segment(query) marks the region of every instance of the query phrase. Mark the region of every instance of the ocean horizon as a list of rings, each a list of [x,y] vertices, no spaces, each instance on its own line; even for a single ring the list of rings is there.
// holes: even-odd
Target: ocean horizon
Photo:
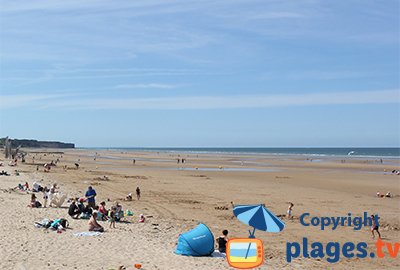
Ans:
[[[303,147],[290,147],[286,148],[280,147],[206,147],[77,147],[77,149],[107,150],[126,151],[160,152],[204,154],[255,154],[260,155],[264,154],[271,155],[292,155],[315,156],[349,157],[376,158],[400,158],[400,147],[387,147],[385,148],[379,147],[311,147],[307,148]]]

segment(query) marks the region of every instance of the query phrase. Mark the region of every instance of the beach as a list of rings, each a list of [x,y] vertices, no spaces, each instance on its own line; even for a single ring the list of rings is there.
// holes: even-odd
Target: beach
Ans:
[[[305,236],[309,242],[354,242],[366,242],[371,252],[377,238],[372,239],[370,227],[366,226],[358,230],[348,226],[340,226],[334,230],[328,227],[322,230],[317,226],[303,226],[298,218],[304,213],[320,217],[363,216],[365,211],[369,214],[379,214],[380,230],[383,241],[397,243],[400,235],[400,177],[390,172],[400,168],[399,159],[350,158],[346,157],[310,157],[302,155],[287,155],[203,153],[155,151],[132,151],[97,149],[23,149],[28,153],[25,163],[18,162],[16,167],[7,166],[8,160],[0,170],[7,170],[12,176],[0,176],[0,210],[4,217],[0,221],[0,258],[0,269],[116,269],[121,264],[132,270],[135,263],[140,263],[143,269],[230,269],[225,259],[208,257],[187,257],[174,254],[178,236],[202,223],[207,224],[216,239],[225,228],[229,230],[229,238],[247,238],[249,228],[233,216],[231,202],[235,204],[263,204],[286,223],[285,229],[279,233],[256,231],[256,237],[264,242],[265,262],[259,269],[395,269],[400,267],[399,260],[388,255],[383,258],[340,258],[340,263],[330,263],[324,258],[319,259],[299,257],[287,262],[286,242],[302,242]],[[87,231],[87,220],[73,219],[68,216],[68,203],[64,203],[63,208],[29,208],[30,194],[8,190],[24,182],[49,186],[57,182],[61,192],[71,197],[83,197],[88,186],[92,186],[97,192],[96,202],[106,201],[107,206],[118,200],[125,210],[131,210],[135,214],[124,223],[117,223],[115,229],[110,229],[107,222],[101,222],[107,231],[99,236],[76,237],[74,233]],[[33,224],[45,218],[54,219],[61,217],[67,218],[70,224],[69,229],[60,233],[36,228]],[[44,172],[42,164],[60,160],[48,173]],[[293,219],[285,218],[289,201],[293,203]],[[389,190],[393,198],[377,198],[376,193],[386,194]],[[135,189],[139,186],[141,190],[141,200],[136,200]],[[140,213],[147,217],[144,223],[137,223]],[[133,201],[123,201],[129,192],[134,196]],[[183,164],[177,160],[186,159]],[[79,163],[78,170],[73,163]]]

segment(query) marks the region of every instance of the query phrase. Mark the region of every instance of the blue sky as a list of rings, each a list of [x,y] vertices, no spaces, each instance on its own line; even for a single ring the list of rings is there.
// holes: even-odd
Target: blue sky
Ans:
[[[399,146],[400,129],[399,36],[399,1],[328,1],[254,1],[250,0],[208,1],[54,1],[0,1],[0,136],[74,142],[80,147],[99,146],[136,146],[213,147],[246,146],[250,147],[367,146]]]

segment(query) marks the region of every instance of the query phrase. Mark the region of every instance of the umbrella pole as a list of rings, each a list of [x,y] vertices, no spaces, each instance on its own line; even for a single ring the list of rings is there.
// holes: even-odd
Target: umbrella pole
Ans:
[[[255,238],[254,234],[256,229],[254,227],[253,232],[252,234],[250,231],[249,229],[250,237],[248,238]],[[247,259],[251,244],[252,243],[249,243],[248,250],[247,248],[245,259]]]
[[[255,234],[256,229],[254,228],[252,233],[249,229],[249,234],[250,234],[249,238],[255,238],[254,234]]]

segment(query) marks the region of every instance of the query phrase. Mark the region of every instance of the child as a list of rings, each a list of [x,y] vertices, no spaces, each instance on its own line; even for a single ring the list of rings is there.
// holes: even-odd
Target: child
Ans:
[[[224,234],[217,239],[218,247],[219,252],[224,253],[226,253],[226,245],[228,241],[228,236],[227,238],[228,232],[228,230],[224,230],[223,229],[222,234]]]
[[[144,223],[145,222],[145,218],[143,214],[142,215],[141,213],[140,218],[138,222],[140,223]]]
[[[50,191],[46,188],[48,187],[44,187],[43,189],[43,193],[44,207],[45,209],[47,206],[47,202],[49,197],[48,192]]]
[[[287,217],[288,219],[292,219],[292,209],[294,205],[293,203],[289,202],[289,206],[287,212]]]
[[[109,212],[109,218],[110,224],[110,228],[116,228],[115,224],[116,222],[115,216],[115,212],[114,208],[110,208],[112,209]]]

